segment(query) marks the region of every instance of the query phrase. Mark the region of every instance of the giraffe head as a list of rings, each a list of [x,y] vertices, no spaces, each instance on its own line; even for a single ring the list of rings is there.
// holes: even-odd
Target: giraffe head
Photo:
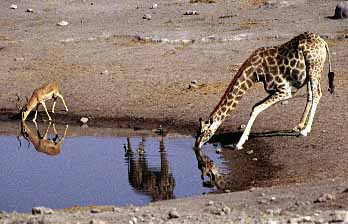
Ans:
[[[203,145],[205,143],[213,136],[215,132],[219,125],[219,124],[216,123],[213,118],[211,118],[207,121],[204,122],[202,118],[199,118],[199,122],[200,122],[199,128],[197,132],[196,140],[195,145],[196,148],[201,148]]]

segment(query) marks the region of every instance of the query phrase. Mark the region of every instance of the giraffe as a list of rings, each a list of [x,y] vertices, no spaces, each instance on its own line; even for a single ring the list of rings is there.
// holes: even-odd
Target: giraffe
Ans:
[[[217,105],[211,113],[208,120],[204,122],[202,118],[199,119],[200,124],[196,138],[195,147],[199,148],[212,137],[218,128],[227,117],[231,114],[246,91],[256,83],[263,83],[265,91],[269,94],[266,98],[253,106],[250,118],[242,135],[235,147],[241,149],[248,138],[252,126],[258,114],[273,105],[283,100],[291,98],[293,93],[307,84],[307,102],[301,120],[293,130],[306,137],[311,130],[314,115],[322,94],[320,83],[321,76],[326,58],[328,55],[329,72],[328,76],[329,80],[329,90],[332,95],[334,91],[334,86],[333,82],[334,74],[331,70],[331,62],[329,50],[327,43],[316,33],[306,32],[292,38],[287,42],[279,46],[260,48],[253,52],[249,58],[243,63],[237,73],[234,77]]]

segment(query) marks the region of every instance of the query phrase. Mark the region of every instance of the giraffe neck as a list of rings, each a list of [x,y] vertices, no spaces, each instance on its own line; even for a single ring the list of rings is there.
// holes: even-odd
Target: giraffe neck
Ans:
[[[231,82],[224,94],[215,108],[211,113],[209,117],[214,120],[211,128],[216,130],[227,117],[231,114],[238,104],[242,97],[249,88],[258,81],[257,75],[254,68],[248,59],[241,67]]]

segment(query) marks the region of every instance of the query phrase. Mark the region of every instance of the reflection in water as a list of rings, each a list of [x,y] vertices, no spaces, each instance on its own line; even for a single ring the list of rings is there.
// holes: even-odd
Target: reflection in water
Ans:
[[[58,155],[60,153],[60,149],[61,145],[63,142],[68,128],[67,124],[63,135],[60,139],[59,137],[54,123],[52,125],[54,132],[55,135],[53,139],[48,138],[48,135],[51,124],[51,122],[50,121],[43,136],[41,135],[38,127],[36,122],[34,122],[36,128],[36,132],[34,132],[26,125],[25,121],[21,121],[21,134],[26,140],[31,142],[37,151],[52,156]]]
[[[219,189],[223,189],[225,184],[224,179],[224,178],[220,173],[219,169],[218,168],[210,158],[202,152],[202,150],[196,147],[194,147],[194,149],[196,157],[198,163],[198,167],[201,172],[201,177],[202,181],[206,175],[209,179],[210,180],[202,183],[206,186],[211,186],[211,187],[215,186]]]
[[[130,183],[132,187],[138,191],[145,193],[147,195],[151,196],[152,201],[165,200],[171,199],[175,198],[174,193],[175,184],[175,180],[169,168],[166,149],[164,144],[163,137],[161,137],[160,142],[160,155],[161,165],[159,170],[153,167],[149,167],[145,151],[145,137],[142,137],[141,143],[139,145],[137,159],[133,152],[129,136],[127,139],[127,147],[125,144],[125,156],[128,166],[128,178]]]

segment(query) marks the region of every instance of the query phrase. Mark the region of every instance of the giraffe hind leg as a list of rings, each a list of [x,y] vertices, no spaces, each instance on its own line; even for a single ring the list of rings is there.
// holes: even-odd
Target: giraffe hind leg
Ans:
[[[304,129],[305,125],[306,125],[309,112],[312,106],[313,96],[312,89],[310,85],[310,83],[308,80],[307,87],[307,102],[300,122],[297,126],[293,128],[293,131],[299,132]]]
[[[312,105],[308,116],[308,120],[303,130],[300,131],[301,135],[306,136],[310,133],[312,125],[314,118],[315,113],[321,97],[322,95],[322,93],[319,79],[311,79],[310,81],[310,85],[312,90],[313,96],[312,101]]]
[[[242,149],[245,142],[247,140],[251,130],[251,128],[255,120],[259,113],[260,113],[271,106],[283,100],[291,98],[291,91],[285,90],[284,91],[273,93],[275,94],[270,95],[265,99],[259,103],[256,104],[253,108],[250,118],[244,131],[242,136],[236,146],[237,149]]]

